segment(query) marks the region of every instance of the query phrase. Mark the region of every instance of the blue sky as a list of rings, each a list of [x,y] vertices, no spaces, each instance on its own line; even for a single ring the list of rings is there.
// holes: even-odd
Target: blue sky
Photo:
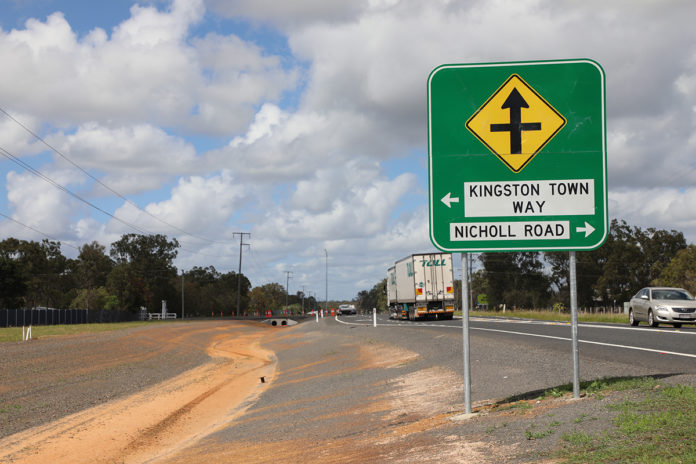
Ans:
[[[682,230],[690,243],[696,239],[696,130],[696,42],[689,23],[696,10],[690,1],[622,1],[609,3],[546,0],[422,2],[415,0],[368,0],[355,2],[242,0],[105,1],[24,0],[2,2],[0,41],[0,107],[118,194],[106,193],[94,180],[46,148],[13,121],[0,116],[0,147],[113,216],[104,215],[9,161],[1,161],[0,211],[18,221],[0,220],[1,235],[37,240],[44,237],[19,222],[73,247],[96,240],[106,246],[132,230],[111,216],[151,233],[162,233],[186,243],[175,264],[180,268],[214,265],[220,271],[236,270],[239,254],[238,231],[251,232],[244,270],[254,285],[285,281],[285,270],[293,271],[290,292],[303,288],[324,297],[325,249],[329,254],[329,298],[349,299],[383,279],[390,264],[407,254],[434,250],[428,239],[426,120],[426,80],[431,70],[444,63],[591,58],[601,63],[607,74],[607,129],[610,215],[640,226]],[[75,255],[75,249],[65,245],[64,254]]]

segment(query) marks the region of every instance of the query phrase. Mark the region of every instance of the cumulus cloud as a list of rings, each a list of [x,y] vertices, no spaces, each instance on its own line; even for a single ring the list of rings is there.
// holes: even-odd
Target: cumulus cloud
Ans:
[[[102,181],[112,189],[123,194],[139,193],[145,190],[156,189],[172,176],[192,170],[196,157],[195,148],[181,138],[169,135],[160,128],[147,124],[113,128],[103,127],[96,123],[87,123],[79,126],[73,134],[56,133],[49,138],[50,143],[64,156],[85,169],[92,169],[106,173]],[[107,190],[96,187],[96,193],[109,194]],[[65,163],[65,158],[56,154],[56,158],[59,163]]]
[[[252,44],[244,43],[234,36],[223,37],[213,34],[189,42],[189,29],[200,21],[204,12],[202,2],[197,0],[177,0],[164,12],[151,7],[132,6],[130,18],[115,27],[110,35],[102,29],[96,29],[80,40],[60,12],[53,13],[44,21],[29,19],[24,30],[0,31],[0,57],[5,65],[0,80],[0,99],[11,109],[40,113],[54,123],[67,125],[96,121],[106,124],[128,124],[146,122],[214,135],[229,134],[243,129],[253,114],[253,106],[261,99],[275,99],[284,91],[294,87],[296,75],[292,68],[286,71],[278,59],[268,55]]]
[[[183,231],[191,232],[205,238],[215,237],[224,234],[224,227],[229,218],[240,208],[240,203],[245,195],[244,189],[233,177],[229,171],[223,170],[220,174],[208,177],[194,176],[186,178],[180,178],[177,184],[172,190],[168,200],[149,204],[140,210],[130,203],[126,203],[116,210],[116,216],[130,223],[141,224],[144,228],[166,234],[181,236],[188,236]]]
[[[9,206],[13,211],[12,216],[16,221],[43,232],[51,236],[72,239],[73,235],[73,222],[76,215],[87,210],[86,206],[77,199],[58,189],[53,185],[36,176],[29,173],[20,173],[11,170],[6,176],[7,199]],[[59,170],[45,173],[55,182],[61,185],[78,185],[84,181],[83,177],[70,170]]]
[[[142,210],[102,190],[58,155],[47,169],[124,218],[148,230],[186,237],[152,215],[183,230],[224,243],[187,238],[183,266],[212,264],[225,270],[237,251],[232,231],[251,231],[248,266],[253,281],[282,281],[284,269],[295,272],[292,284],[322,287],[328,250],[331,289],[345,297],[382,278],[389,263],[409,253],[428,250],[426,94],[427,75],[439,64],[454,63],[577,58],[595,58],[606,70],[610,215],[644,226],[682,228],[690,241],[696,240],[696,210],[692,186],[696,180],[696,40],[689,33],[696,10],[692,1],[672,0],[662,2],[546,0],[477,0],[473,1],[365,0],[352,2],[237,0],[177,0],[132,6],[129,18],[107,30],[96,28],[79,37],[61,12],[28,20],[21,28],[0,32],[0,104],[71,159],[123,195],[134,195]],[[7,174],[8,205],[22,221],[80,241],[111,240],[133,230],[118,221],[103,219],[24,173]],[[47,149],[11,121],[0,117],[0,146],[29,158]],[[363,275],[354,276],[357,261]]]

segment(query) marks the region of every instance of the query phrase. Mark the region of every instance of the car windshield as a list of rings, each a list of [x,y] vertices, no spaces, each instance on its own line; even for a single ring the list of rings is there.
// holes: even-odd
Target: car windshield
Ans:
[[[652,295],[654,300],[693,300],[694,298],[688,293],[684,291],[678,290],[653,290]]]

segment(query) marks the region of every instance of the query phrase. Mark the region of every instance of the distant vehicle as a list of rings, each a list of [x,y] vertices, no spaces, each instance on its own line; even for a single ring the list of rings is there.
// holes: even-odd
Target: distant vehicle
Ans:
[[[424,318],[452,319],[454,314],[454,293],[452,255],[447,253],[427,253],[411,255],[396,262],[387,272],[387,302],[391,318],[414,320]]]
[[[633,326],[637,326],[641,320],[653,327],[657,327],[660,323],[672,324],[675,328],[681,327],[682,323],[696,324],[696,300],[689,292],[682,288],[660,287],[647,287],[642,289],[630,300],[629,311],[629,323]]]
[[[338,315],[342,315],[357,314],[357,311],[354,305],[350,304],[340,304],[338,310]]]

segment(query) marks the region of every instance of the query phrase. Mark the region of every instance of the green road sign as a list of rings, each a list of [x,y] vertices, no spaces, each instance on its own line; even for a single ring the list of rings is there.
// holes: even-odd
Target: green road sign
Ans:
[[[591,60],[578,60],[444,65],[432,70],[428,80],[428,121],[430,228],[431,241],[439,249],[450,252],[584,250],[596,249],[605,241],[608,232],[605,100],[605,78],[602,66]]]

